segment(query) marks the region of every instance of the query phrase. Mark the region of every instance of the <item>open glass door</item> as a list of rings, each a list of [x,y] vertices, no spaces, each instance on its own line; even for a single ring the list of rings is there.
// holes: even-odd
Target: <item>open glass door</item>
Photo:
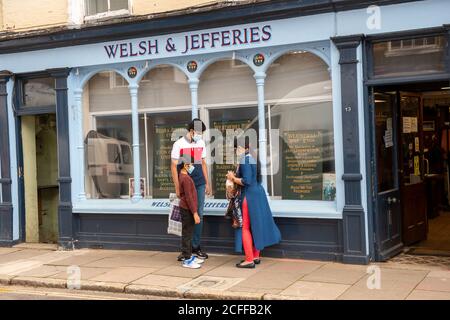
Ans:
[[[376,233],[376,244],[375,248],[377,260],[383,261],[388,259],[400,252],[403,246],[401,234],[401,215],[400,194],[398,168],[398,135],[397,98],[395,93],[377,92],[372,92],[372,105],[375,133],[374,141],[375,145],[374,159],[376,171],[374,179],[374,187],[376,196],[374,200],[375,210],[374,221]]]
[[[403,200],[402,207],[403,239],[404,245],[410,245],[427,238],[427,203],[424,179],[423,149],[422,120],[422,99],[420,94],[400,92],[400,116],[401,134],[400,138],[401,154],[401,169],[400,173],[401,179],[401,196]]]

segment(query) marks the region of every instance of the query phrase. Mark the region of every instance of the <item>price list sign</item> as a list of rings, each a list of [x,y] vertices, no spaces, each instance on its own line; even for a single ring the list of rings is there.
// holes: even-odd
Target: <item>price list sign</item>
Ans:
[[[230,171],[235,171],[237,164],[228,164],[234,160],[229,158],[228,160],[226,150],[226,144],[224,143],[223,154],[224,158],[223,164],[213,163],[212,179],[214,188],[214,199],[225,199],[225,191],[226,174]],[[226,136],[226,130],[229,129],[237,130],[240,129],[244,130],[250,125],[250,120],[245,120],[243,121],[231,121],[223,122],[221,121],[213,122],[213,128],[221,131],[224,138],[224,142],[231,143],[235,143],[233,140],[227,141]]]
[[[283,156],[282,167],[283,171],[282,188],[283,199],[302,200],[322,200],[323,147],[323,131],[317,130],[309,130],[307,131],[287,131],[283,133]]]
[[[155,125],[154,128],[155,132],[154,139],[153,177],[153,198],[167,198],[171,192],[175,192],[175,189],[171,174],[171,152],[174,141],[171,141],[172,134],[175,130],[186,127],[182,125]]]

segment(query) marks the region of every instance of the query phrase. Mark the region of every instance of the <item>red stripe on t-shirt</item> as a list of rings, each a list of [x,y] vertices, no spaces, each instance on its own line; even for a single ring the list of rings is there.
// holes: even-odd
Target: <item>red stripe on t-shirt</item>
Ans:
[[[195,148],[184,148],[180,149],[180,157],[182,157],[185,155],[189,156],[194,162],[198,162],[202,160],[202,156],[203,148],[201,147],[197,147]]]

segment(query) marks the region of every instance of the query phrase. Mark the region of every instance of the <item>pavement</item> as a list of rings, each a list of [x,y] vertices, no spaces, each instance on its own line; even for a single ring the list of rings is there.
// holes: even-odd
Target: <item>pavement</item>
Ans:
[[[9,286],[34,287],[45,290],[64,289],[104,292],[178,299],[236,299],[269,300],[283,299],[292,300],[359,300],[363,299],[402,300],[406,299],[421,300],[450,300],[450,269],[448,263],[428,263],[426,258],[417,263],[417,259],[395,259],[386,263],[376,263],[365,266],[318,261],[291,259],[262,258],[262,262],[254,269],[236,269],[235,264],[241,260],[241,256],[212,254],[200,270],[183,268],[177,260],[178,252],[88,249],[81,249],[69,251],[57,250],[53,246],[33,244],[23,244],[8,248],[0,248],[0,287],[5,288]]]

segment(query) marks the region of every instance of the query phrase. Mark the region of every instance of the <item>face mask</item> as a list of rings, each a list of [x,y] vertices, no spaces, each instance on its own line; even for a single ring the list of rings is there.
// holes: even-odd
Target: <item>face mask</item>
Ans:
[[[193,139],[194,142],[197,142],[201,140],[202,139],[202,135],[198,134],[194,134]]]
[[[187,169],[189,175],[191,175],[195,168],[193,165],[190,165]]]

